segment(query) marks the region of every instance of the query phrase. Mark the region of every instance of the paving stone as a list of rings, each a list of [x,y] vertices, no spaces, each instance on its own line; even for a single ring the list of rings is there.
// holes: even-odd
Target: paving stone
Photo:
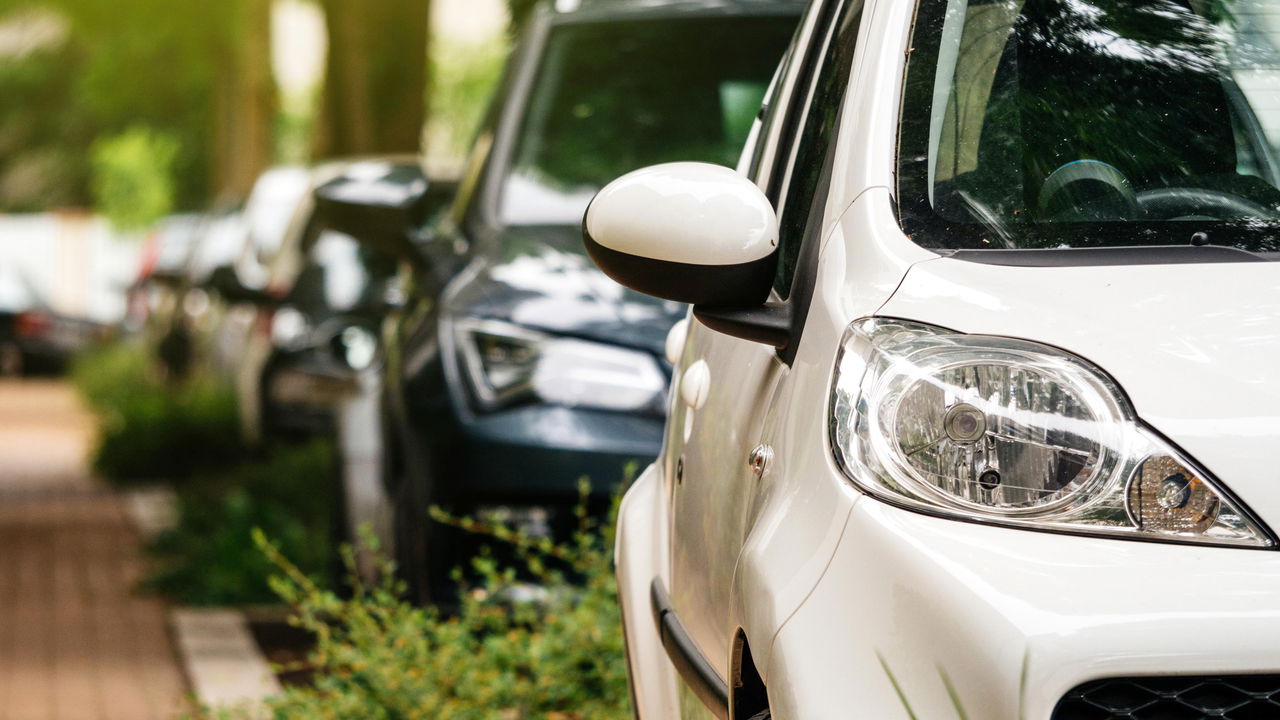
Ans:
[[[57,383],[0,381],[0,720],[172,720],[189,711],[188,688],[167,627],[168,608],[161,600],[134,592],[143,568],[139,538],[126,516],[125,500],[91,478],[83,462],[92,441],[93,422],[67,386]]]

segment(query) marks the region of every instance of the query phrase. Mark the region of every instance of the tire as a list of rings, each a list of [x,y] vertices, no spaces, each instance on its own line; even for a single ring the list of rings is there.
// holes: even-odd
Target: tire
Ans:
[[[405,583],[408,599],[415,604],[426,606],[438,599],[433,597],[434,576],[431,551],[433,522],[428,515],[432,502],[428,491],[432,484],[432,467],[429,449],[416,445],[406,446],[393,428],[387,428],[383,469],[388,474],[386,486],[392,489],[394,557],[399,577]]]

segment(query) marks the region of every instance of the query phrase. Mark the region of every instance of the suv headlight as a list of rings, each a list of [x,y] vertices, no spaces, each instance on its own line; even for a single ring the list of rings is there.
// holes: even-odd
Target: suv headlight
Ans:
[[[850,479],[862,489],[885,500],[917,510],[974,521],[1072,532],[1225,545],[1269,547],[1274,544],[1269,532],[1204,471],[1139,422],[1123,395],[1108,377],[1086,361],[1054,348],[1016,339],[963,334],[906,321],[876,318],[855,321],[845,334],[833,382],[831,428],[834,453]]]
[[[620,411],[643,411],[661,413],[668,380],[652,355],[641,351],[543,333],[500,321],[465,318],[452,323],[460,366],[477,403],[482,410],[492,410],[536,399],[549,404]]]

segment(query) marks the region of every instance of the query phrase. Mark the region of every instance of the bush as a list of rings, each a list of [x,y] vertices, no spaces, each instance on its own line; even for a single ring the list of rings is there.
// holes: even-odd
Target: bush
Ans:
[[[355,585],[354,595],[346,599],[315,584],[286,558],[280,547],[257,534],[259,545],[283,573],[271,581],[278,594],[297,609],[293,621],[314,633],[318,644],[311,659],[316,675],[314,687],[292,687],[270,702],[271,717],[282,720],[482,719],[608,720],[630,718],[622,634],[612,564],[613,514],[597,528],[582,514],[582,526],[571,543],[560,545],[532,539],[504,527],[463,519],[436,517],[515,546],[522,568],[500,568],[487,553],[473,561],[482,583],[466,592],[458,614],[449,616],[407,604],[388,564],[383,567],[384,582],[368,590]],[[524,584],[519,577],[534,577],[536,585]],[[353,567],[351,551],[346,549],[347,565]]]
[[[176,184],[174,165],[181,149],[180,144],[173,136],[143,127],[135,127],[113,136],[101,138],[94,142],[91,151],[92,180],[91,187],[97,208],[117,229],[134,230],[144,228],[172,211],[175,202]]]
[[[276,539],[279,550],[293,559],[296,571],[322,584],[334,556],[331,533],[332,499],[334,484],[334,453],[329,442],[319,439],[305,445],[275,447],[260,461],[246,463],[225,471],[196,478],[178,489],[179,511],[175,527],[160,534],[148,548],[155,561],[152,573],[143,585],[189,605],[223,605],[279,602],[268,581],[274,566],[255,544],[252,536],[256,528]]]
[[[177,386],[165,385],[153,371],[145,346],[139,343],[119,344],[90,352],[76,359],[72,372],[73,381],[99,420],[99,436],[90,462],[94,472],[118,485],[159,480],[178,482],[199,474],[233,466],[248,456],[242,440],[234,392],[207,376],[195,376]]]

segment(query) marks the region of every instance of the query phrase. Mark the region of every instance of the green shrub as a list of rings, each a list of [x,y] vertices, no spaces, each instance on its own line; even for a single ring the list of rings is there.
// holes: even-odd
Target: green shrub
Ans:
[[[334,453],[329,442],[317,439],[308,444],[273,447],[262,460],[248,462],[225,471],[198,477],[178,488],[178,521],[173,528],[160,534],[149,547],[154,569],[143,585],[189,605],[221,605],[268,603],[280,601],[267,582],[274,567],[254,543],[253,532],[257,528],[275,538],[280,550],[292,558],[298,571],[312,578],[324,578],[333,557],[331,531],[332,496],[334,484]]]
[[[158,481],[178,482],[199,474],[233,466],[248,456],[239,431],[239,418],[233,391],[210,377],[198,374],[177,386],[164,384],[153,370],[145,344],[128,342],[93,351],[77,359],[72,371],[73,381],[99,420],[99,436],[90,462],[95,473],[117,484]]]
[[[500,568],[490,555],[481,555],[473,564],[483,581],[466,593],[457,615],[449,616],[405,603],[400,585],[389,579],[372,589],[357,588],[348,599],[318,586],[286,559],[281,547],[256,534],[261,547],[284,574],[271,580],[278,594],[297,609],[293,621],[313,632],[318,643],[312,658],[316,679],[313,687],[292,687],[269,704],[275,720],[497,719],[608,720],[630,718],[623,644],[612,564],[613,514],[598,528],[585,519],[572,542],[561,546],[529,538],[507,528],[469,520],[437,517],[513,545],[523,568]],[[524,584],[517,577],[535,578],[535,586]],[[391,578],[391,567],[385,564],[383,577]]]
[[[117,228],[124,230],[142,229],[173,210],[176,192],[175,163],[182,148],[174,136],[143,127],[134,127],[116,135],[101,138],[94,142],[91,151],[91,188],[97,209]]]

